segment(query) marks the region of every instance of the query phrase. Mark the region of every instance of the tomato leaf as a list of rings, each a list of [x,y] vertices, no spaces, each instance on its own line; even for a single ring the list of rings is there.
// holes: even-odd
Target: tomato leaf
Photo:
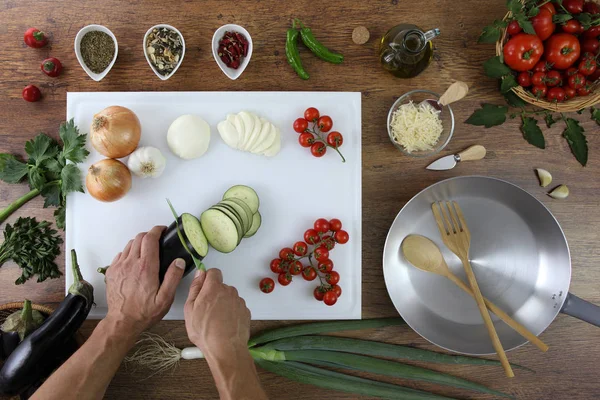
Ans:
[[[504,97],[507,103],[511,106],[521,108],[525,107],[527,104],[525,101],[518,96],[512,91],[508,91],[508,92],[503,94]]]
[[[513,14],[517,14],[520,13],[523,7],[523,6],[520,0],[508,0],[507,2],[507,6],[508,10],[512,12]]]
[[[512,88],[518,86],[518,84],[515,78],[512,74],[511,74],[503,77],[502,76],[501,89],[501,93],[505,93],[509,92]]]
[[[591,110],[591,116],[594,121],[596,121],[596,123],[600,125],[600,109],[599,109],[592,107]]]
[[[526,141],[531,144],[541,149],[545,149],[545,140],[542,132],[538,125],[537,120],[531,117],[522,116],[522,123],[521,130]]]
[[[554,118],[552,113],[546,113],[545,117],[544,117],[547,127],[550,128],[557,122]]]
[[[572,152],[579,163],[583,166],[587,165],[588,155],[588,149],[587,142],[586,138],[584,134],[584,129],[580,126],[578,121],[568,117],[565,121],[566,125],[566,128],[563,133],[563,137],[567,140]]]
[[[485,27],[484,28],[478,39],[478,43],[493,43],[497,42],[500,38],[502,34],[502,30],[507,27],[508,23],[507,21],[499,20],[495,20],[492,24]]]
[[[523,30],[525,33],[530,34],[536,34],[536,33],[531,22],[527,19],[527,17],[523,15],[519,15],[518,17],[517,15],[517,21],[519,25]]]
[[[538,15],[540,11],[539,7],[535,6],[533,6],[527,13],[528,17],[533,17]],[[535,4],[534,2],[533,4]]]
[[[591,14],[587,13],[580,13],[574,18],[576,19],[581,23],[584,29],[585,30],[586,30],[593,25],[593,18]]]
[[[500,125],[506,121],[506,115],[508,111],[508,107],[504,106],[499,106],[491,104],[484,103],[480,109],[475,111],[465,122],[465,123],[477,126],[484,126],[487,128],[494,126]]]
[[[555,14],[553,17],[553,22],[557,24],[563,24],[573,18],[573,16],[569,14]]]
[[[500,78],[506,75],[511,74],[511,69],[502,62],[499,56],[491,58],[484,62],[483,66],[485,72],[488,77],[495,78]]]

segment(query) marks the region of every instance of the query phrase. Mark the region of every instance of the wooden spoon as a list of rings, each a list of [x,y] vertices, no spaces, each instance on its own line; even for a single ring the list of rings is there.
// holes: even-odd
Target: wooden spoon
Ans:
[[[420,235],[408,235],[401,244],[401,248],[405,258],[414,266],[421,270],[434,273],[445,277],[449,279],[472,297],[474,297],[472,290],[461,279],[451,272],[438,246],[432,240]],[[490,301],[484,298],[486,307],[508,325],[545,353],[548,349],[548,346],[526,328],[511,317]]]

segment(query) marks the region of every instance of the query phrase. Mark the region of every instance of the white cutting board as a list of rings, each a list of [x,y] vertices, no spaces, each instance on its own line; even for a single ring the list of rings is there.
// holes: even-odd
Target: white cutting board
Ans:
[[[168,225],[174,220],[165,199],[170,199],[178,213],[188,212],[197,215],[219,201],[225,190],[238,183],[253,187],[260,197],[263,222],[256,236],[244,240],[233,253],[223,254],[211,248],[203,263],[209,268],[216,267],[222,270],[225,283],[235,286],[251,311],[253,320],[361,319],[361,93],[325,92],[95,92],[91,93],[67,93],[67,119],[73,118],[82,133],[88,133],[93,115],[109,105],[127,106],[138,115],[142,126],[141,146],[151,145],[160,149],[167,159],[167,166],[161,178],[144,180],[134,177],[131,191],[118,202],[102,203],[83,193],[70,194],[67,200],[66,227],[66,249],[76,249],[84,278],[93,285],[96,305],[89,318],[102,318],[107,312],[104,277],[95,271],[98,267],[109,265],[115,255],[139,232],[147,231],[155,225]],[[292,246],[319,217],[339,218],[350,235],[350,241],[345,245],[338,245],[331,253],[344,293],[332,308],[314,300],[312,293],[318,281],[308,282],[298,275],[288,287],[281,287],[268,265],[283,247]],[[220,137],[215,126],[229,114],[243,110],[254,112],[272,122],[281,129],[282,151],[272,159],[228,148]],[[312,105],[333,118],[333,129],[343,133],[344,142],[341,148],[346,158],[345,164],[331,148],[323,158],[316,158],[298,144],[298,134],[292,130],[293,121]],[[166,140],[166,133],[172,121],[183,114],[197,114],[210,124],[212,133],[210,148],[204,156],[195,160],[182,160],[170,152]],[[180,284],[175,301],[165,319],[183,319],[183,307],[193,275],[191,272]],[[264,294],[259,291],[258,282],[268,275],[278,284],[272,293]],[[90,165],[104,158],[88,144],[91,155],[81,168],[85,175]],[[71,285],[70,260],[67,256],[66,286]]]

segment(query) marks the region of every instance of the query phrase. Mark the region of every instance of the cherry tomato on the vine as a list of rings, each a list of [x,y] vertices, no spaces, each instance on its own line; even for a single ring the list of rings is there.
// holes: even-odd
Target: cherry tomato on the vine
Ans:
[[[584,75],[579,72],[569,77],[568,81],[568,85],[574,89],[578,89],[584,86],[586,82],[586,79]]]
[[[525,87],[529,87],[532,85],[531,76],[529,72],[528,71],[524,71],[519,73],[518,78],[518,82],[520,86]]]
[[[317,278],[317,273],[314,268],[309,266],[310,267],[306,267],[302,272],[302,275],[305,280],[308,281],[312,281]]]
[[[296,131],[298,133],[303,133],[308,127],[308,122],[306,119],[302,118],[299,118],[294,121],[293,126],[294,131]]]
[[[326,247],[322,246],[320,246],[314,250],[313,254],[316,260],[320,262],[322,262],[328,259],[329,257],[329,252]]]
[[[294,257],[294,253],[292,249],[287,247],[280,250],[279,255],[280,259],[285,260],[292,260]]]
[[[303,272],[304,267],[300,261],[296,261],[291,264],[289,269],[289,273],[293,275],[298,275]]]
[[[327,236],[323,236],[322,241],[321,240],[322,245],[326,247],[329,251],[333,249],[334,248],[336,243],[332,236],[330,235],[325,235]]]
[[[323,302],[328,306],[333,306],[337,301],[338,297],[334,291],[328,291],[324,294],[323,298]]]
[[[326,276],[326,280],[328,284],[334,285],[338,283],[340,279],[340,276],[338,272],[336,271],[330,271]]]
[[[260,290],[264,293],[270,293],[274,290],[275,284],[272,278],[263,278],[259,283]]]
[[[293,249],[294,254],[301,257],[302,256],[306,255],[308,247],[308,246],[305,242],[301,241],[299,241],[294,244]]]
[[[581,43],[581,51],[586,52],[587,52],[594,54],[598,54],[600,47],[600,41],[597,39],[589,38],[585,38]]]
[[[592,90],[592,88],[588,81],[582,88],[577,89],[577,94],[580,96],[586,96],[590,94]]]
[[[579,14],[583,12],[584,4],[584,0],[563,0],[562,2],[563,6],[569,13],[574,14]]]
[[[304,241],[309,244],[314,244],[318,242],[320,238],[317,231],[313,229],[308,229],[304,234]]]
[[[542,72],[536,72],[532,75],[531,80],[532,85],[536,86],[539,85],[544,85],[545,83],[546,73]]]
[[[335,148],[340,147],[343,143],[343,138],[342,134],[336,131],[335,131],[328,134],[326,140],[329,145]]]
[[[508,24],[507,29],[507,33],[512,36],[513,36],[521,32],[523,30],[522,29],[518,23],[517,21],[512,21]]]
[[[305,119],[310,122],[315,122],[319,117],[320,115],[319,110],[313,107],[309,107],[311,108],[306,109],[304,113],[304,119]]]
[[[315,143],[315,139],[313,134],[308,132],[304,132],[299,135],[299,142],[301,146],[306,148],[310,147]]]
[[[595,59],[593,58],[585,58],[579,63],[578,68],[579,73],[580,73],[586,76],[592,75],[595,72],[597,68],[597,63]]]
[[[545,72],[549,71],[552,67],[552,65],[543,60],[537,63],[532,70],[534,72]]]
[[[330,131],[333,125],[333,121],[330,117],[325,115],[320,117],[317,122],[317,125],[320,131],[325,133],[326,132]]]
[[[342,222],[339,219],[335,218],[328,221],[330,222],[331,230],[335,232],[341,230],[342,226]]]
[[[281,266],[281,259],[273,259],[270,264],[270,268],[272,272],[276,273],[280,273],[284,271],[283,270]]]
[[[349,238],[349,236],[347,232],[343,230],[338,230],[340,231],[335,232],[334,237],[335,241],[340,244],[344,244],[348,242]]]
[[[565,99],[569,99],[574,98],[577,94],[577,90],[568,86],[565,86],[564,88],[566,96],[565,95]]]
[[[320,218],[315,221],[314,225],[314,229],[318,232],[322,233],[326,233],[330,231],[330,222],[323,218]]]
[[[548,87],[552,87],[557,86],[561,83],[561,74],[560,72],[555,70],[550,70],[546,75],[545,82]]]
[[[579,34],[583,33],[584,29],[582,25],[576,20],[573,19],[568,21],[562,26],[563,33],[564,32],[572,34]]]
[[[324,301],[323,300],[325,294],[325,291],[323,287],[321,286],[317,286],[314,291],[313,294],[316,300],[320,301]]]
[[[321,157],[325,154],[327,149],[326,145],[322,142],[315,142],[311,147],[311,152],[313,156],[317,157]]]
[[[559,87],[555,87],[550,89],[549,88],[546,98],[548,101],[552,101],[561,102],[565,100],[566,94],[565,90]]]
[[[542,98],[546,96],[547,91],[547,87],[544,85],[534,85],[531,91],[533,95],[538,98]]]
[[[291,274],[283,272],[278,275],[278,281],[282,286],[286,286],[290,284],[292,280],[292,278]]]
[[[341,297],[342,291],[341,287],[338,285],[334,285],[331,290],[336,293],[336,294],[338,298]]]
[[[567,78],[577,73],[578,72],[577,68],[571,67],[572,68],[568,68],[565,72],[565,74]]]
[[[593,15],[595,14],[599,14],[600,12],[600,6],[594,2],[592,1],[586,1],[584,4],[583,8],[583,12],[589,13]]]
[[[323,273],[327,273],[333,270],[334,264],[332,263],[334,262],[329,259],[328,259],[318,263],[318,270]]]

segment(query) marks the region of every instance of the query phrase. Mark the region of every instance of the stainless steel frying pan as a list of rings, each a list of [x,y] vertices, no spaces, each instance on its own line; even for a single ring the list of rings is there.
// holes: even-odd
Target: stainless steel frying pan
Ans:
[[[452,178],[435,184],[422,191],[409,201],[398,214],[389,231],[384,248],[383,265],[386,286],[396,308],[407,323],[419,334],[434,344],[451,351],[475,355],[492,354],[494,350],[474,300],[446,278],[419,270],[406,261],[401,252],[401,242],[408,234],[420,234],[433,240],[440,248],[451,270],[467,283],[461,261],[443,245],[431,211],[431,203],[441,200],[456,200],[463,210],[472,237],[470,258],[482,293],[489,299],[536,335],[545,330],[561,311],[600,327],[600,308],[569,293],[571,270],[570,254],[565,236],[556,219],[544,205],[519,187],[498,179],[474,176]],[[525,339],[492,314],[492,319],[505,350],[513,349],[526,343]]]

